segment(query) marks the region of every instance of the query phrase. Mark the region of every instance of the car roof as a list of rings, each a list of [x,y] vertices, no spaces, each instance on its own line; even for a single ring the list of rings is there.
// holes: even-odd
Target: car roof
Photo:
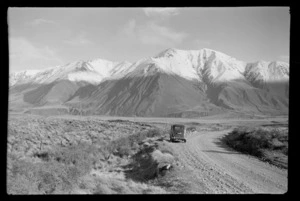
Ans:
[[[185,127],[185,125],[181,124],[173,124],[172,127],[178,126],[179,127]]]

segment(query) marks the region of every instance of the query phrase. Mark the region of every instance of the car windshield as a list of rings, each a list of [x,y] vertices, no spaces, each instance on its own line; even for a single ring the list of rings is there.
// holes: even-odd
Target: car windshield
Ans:
[[[176,126],[174,127],[174,131],[179,132],[180,132],[184,129],[182,128],[184,127]]]

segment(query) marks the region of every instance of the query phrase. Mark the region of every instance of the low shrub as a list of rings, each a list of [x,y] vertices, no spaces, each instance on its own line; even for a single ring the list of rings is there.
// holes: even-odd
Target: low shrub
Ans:
[[[110,146],[113,152],[113,154],[120,157],[129,156],[135,153],[135,150],[136,152],[138,147],[137,145],[143,142],[145,139],[150,138],[158,137],[163,135],[163,131],[158,128],[152,128],[150,129],[135,133],[135,134],[128,136],[119,138],[111,142],[108,146]]]
[[[174,150],[170,147],[169,147],[163,142],[154,141],[154,142],[147,141],[143,145],[139,151],[131,157],[131,162],[128,166],[129,170],[126,172],[126,176],[131,179],[141,182],[145,182],[153,179],[165,174],[167,166],[172,167],[177,158],[173,156]]]
[[[271,154],[266,154],[271,152],[281,157],[283,155],[287,156],[288,152],[288,134],[287,130],[282,130],[275,128],[276,129],[258,128],[240,127],[235,129],[223,138],[223,141],[229,146],[239,151],[247,153],[256,156],[273,163],[275,161],[272,159],[270,159]]]
[[[75,168],[79,171],[80,175],[83,175],[87,173],[92,169],[94,164],[100,161],[101,157],[103,157],[103,153],[100,150],[100,149],[92,145],[88,144],[79,144],[66,148],[56,147],[53,151],[49,153],[50,159],[50,160],[70,166],[77,167]]]
[[[190,126],[192,127],[189,127],[185,130],[188,132],[192,132],[197,131],[197,128],[194,126]]]
[[[166,144],[168,143],[164,142],[160,142],[162,143],[157,143],[157,147],[155,147],[163,153],[167,153],[172,155],[177,158],[177,154],[176,156],[174,149],[170,146]]]
[[[54,193],[65,192],[72,189],[73,185],[76,184],[78,177],[79,179],[80,174],[79,170],[75,167],[68,166],[54,162],[48,162],[32,163],[20,160],[13,162],[12,174],[8,178],[8,187],[7,192],[10,194],[50,194]]]
[[[162,130],[161,130],[157,128],[151,128],[153,129],[149,129],[146,133],[146,137],[150,138],[162,136],[163,135]]]
[[[96,179],[95,185],[96,187],[93,193],[96,194],[149,194],[166,193],[166,191],[165,191],[159,187],[154,186],[143,183],[137,182],[131,181],[133,180],[128,180],[117,178],[108,174],[107,175],[100,178]]]
[[[98,148],[92,145],[84,144],[79,144],[67,148],[65,147],[55,147],[54,149],[33,154],[33,156],[42,160],[38,162],[32,162],[18,159],[14,157],[10,157],[10,165],[8,183],[9,183],[8,192],[12,194],[22,193],[23,194],[49,194],[61,192],[70,192],[77,183],[78,179],[82,176],[87,174],[99,163],[101,163],[100,159],[103,157],[103,152]],[[31,183],[32,185],[27,186],[27,183]],[[23,189],[21,193],[19,189]]]
[[[132,157],[132,161],[129,166],[131,166],[130,170],[126,172],[126,176],[131,179],[136,180],[134,181],[144,182],[150,179],[152,179],[156,176],[157,162],[152,158],[151,154],[154,150],[154,147],[148,147],[143,149],[138,152]]]
[[[53,146],[51,149],[33,153],[30,158],[22,160],[12,155],[9,156],[7,187],[7,192],[10,194],[49,194],[72,193],[74,189],[80,189],[80,179],[91,172],[94,168],[96,170],[105,161],[111,158],[111,154],[121,157],[134,155],[138,150],[138,144],[148,138],[152,138],[163,135],[162,130],[155,128],[151,128],[136,133],[132,135],[119,138],[110,142],[96,142],[92,144],[86,143],[81,143],[67,147]],[[125,182],[111,181],[109,186],[99,184],[96,191],[99,193],[117,193],[134,192],[136,191],[128,189]],[[152,172],[158,164],[152,161],[144,161],[142,167],[143,170],[149,168],[146,172],[149,176],[141,175],[146,178],[151,178]],[[139,193],[152,191],[142,187]]]

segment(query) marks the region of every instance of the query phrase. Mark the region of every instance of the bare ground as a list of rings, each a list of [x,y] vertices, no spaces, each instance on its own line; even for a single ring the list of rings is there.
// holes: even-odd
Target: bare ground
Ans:
[[[188,134],[186,143],[170,143],[166,137],[164,143],[171,148],[178,159],[178,168],[168,179],[168,176],[162,178],[162,181],[170,179],[170,185],[160,186],[143,186],[147,184],[136,183],[124,178],[122,169],[120,165],[118,167],[118,172],[112,171],[107,172],[105,169],[95,170],[86,176],[88,179],[84,179],[88,186],[86,190],[73,191],[73,193],[95,193],[95,191],[100,193],[119,193],[117,191],[99,189],[99,182],[88,180],[94,177],[94,173],[101,179],[106,182],[104,175],[115,174],[120,176],[120,185],[125,187],[120,193],[143,193],[147,191],[150,193],[182,193],[217,194],[228,193],[249,194],[256,193],[279,194],[287,192],[287,183],[288,177],[286,169],[281,169],[260,160],[254,157],[240,153],[229,148],[220,141],[221,138],[232,130],[234,126],[247,125],[256,126],[273,123],[286,123],[286,118],[264,119],[206,119],[154,118],[97,117],[93,116],[88,117],[72,116],[48,117],[42,117],[31,115],[10,115],[9,120],[8,151],[18,156],[29,157],[35,152],[42,148],[40,144],[47,146],[57,145],[68,146],[68,143],[76,143],[83,140],[92,143],[98,140],[112,140],[122,136],[126,136],[148,127],[140,123],[144,123],[157,126],[165,130],[169,129],[171,123],[183,123],[189,126],[197,126],[197,132],[192,132]],[[125,119],[130,121],[120,122],[116,119]],[[108,169],[115,169],[108,163]],[[118,176],[111,176],[114,180]]]
[[[192,170],[193,178],[190,182],[192,187],[191,192],[198,193],[230,193],[228,194],[237,193],[256,193],[279,194],[287,192],[287,170],[281,169],[267,163],[261,161],[254,157],[242,154],[231,150],[220,142],[219,138],[231,131],[232,130],[223,130],[221,131],[217,131],[195,132],[188,136],[187,143],[170,143],[170,144],[178,154],[182,164],[184,164],[187,168]]]

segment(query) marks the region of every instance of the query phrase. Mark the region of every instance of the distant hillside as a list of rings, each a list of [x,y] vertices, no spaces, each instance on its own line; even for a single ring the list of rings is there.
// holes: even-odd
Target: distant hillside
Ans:
[[[277,61],[269,62],[262,61],[250,63],[243,62],[220,52],[208,49],[189,50],[168,49],[152,57],[140,60],[134,63],[124,62],[115,62],[99,59],[88,61],[79,61],[60,66],[39,71],[25,71],[10,74],[9,81],[10,108],[31,108],[47,106],[57,107],[62,106],[69,108],[69,112],[74,111],[83,114],[93,114],[127,116],[159,116],[192,117],[211,115],[232,111],[250,114],[266,114],[277,115],[288,114],[289,90],[289,67],[287,63]]]

